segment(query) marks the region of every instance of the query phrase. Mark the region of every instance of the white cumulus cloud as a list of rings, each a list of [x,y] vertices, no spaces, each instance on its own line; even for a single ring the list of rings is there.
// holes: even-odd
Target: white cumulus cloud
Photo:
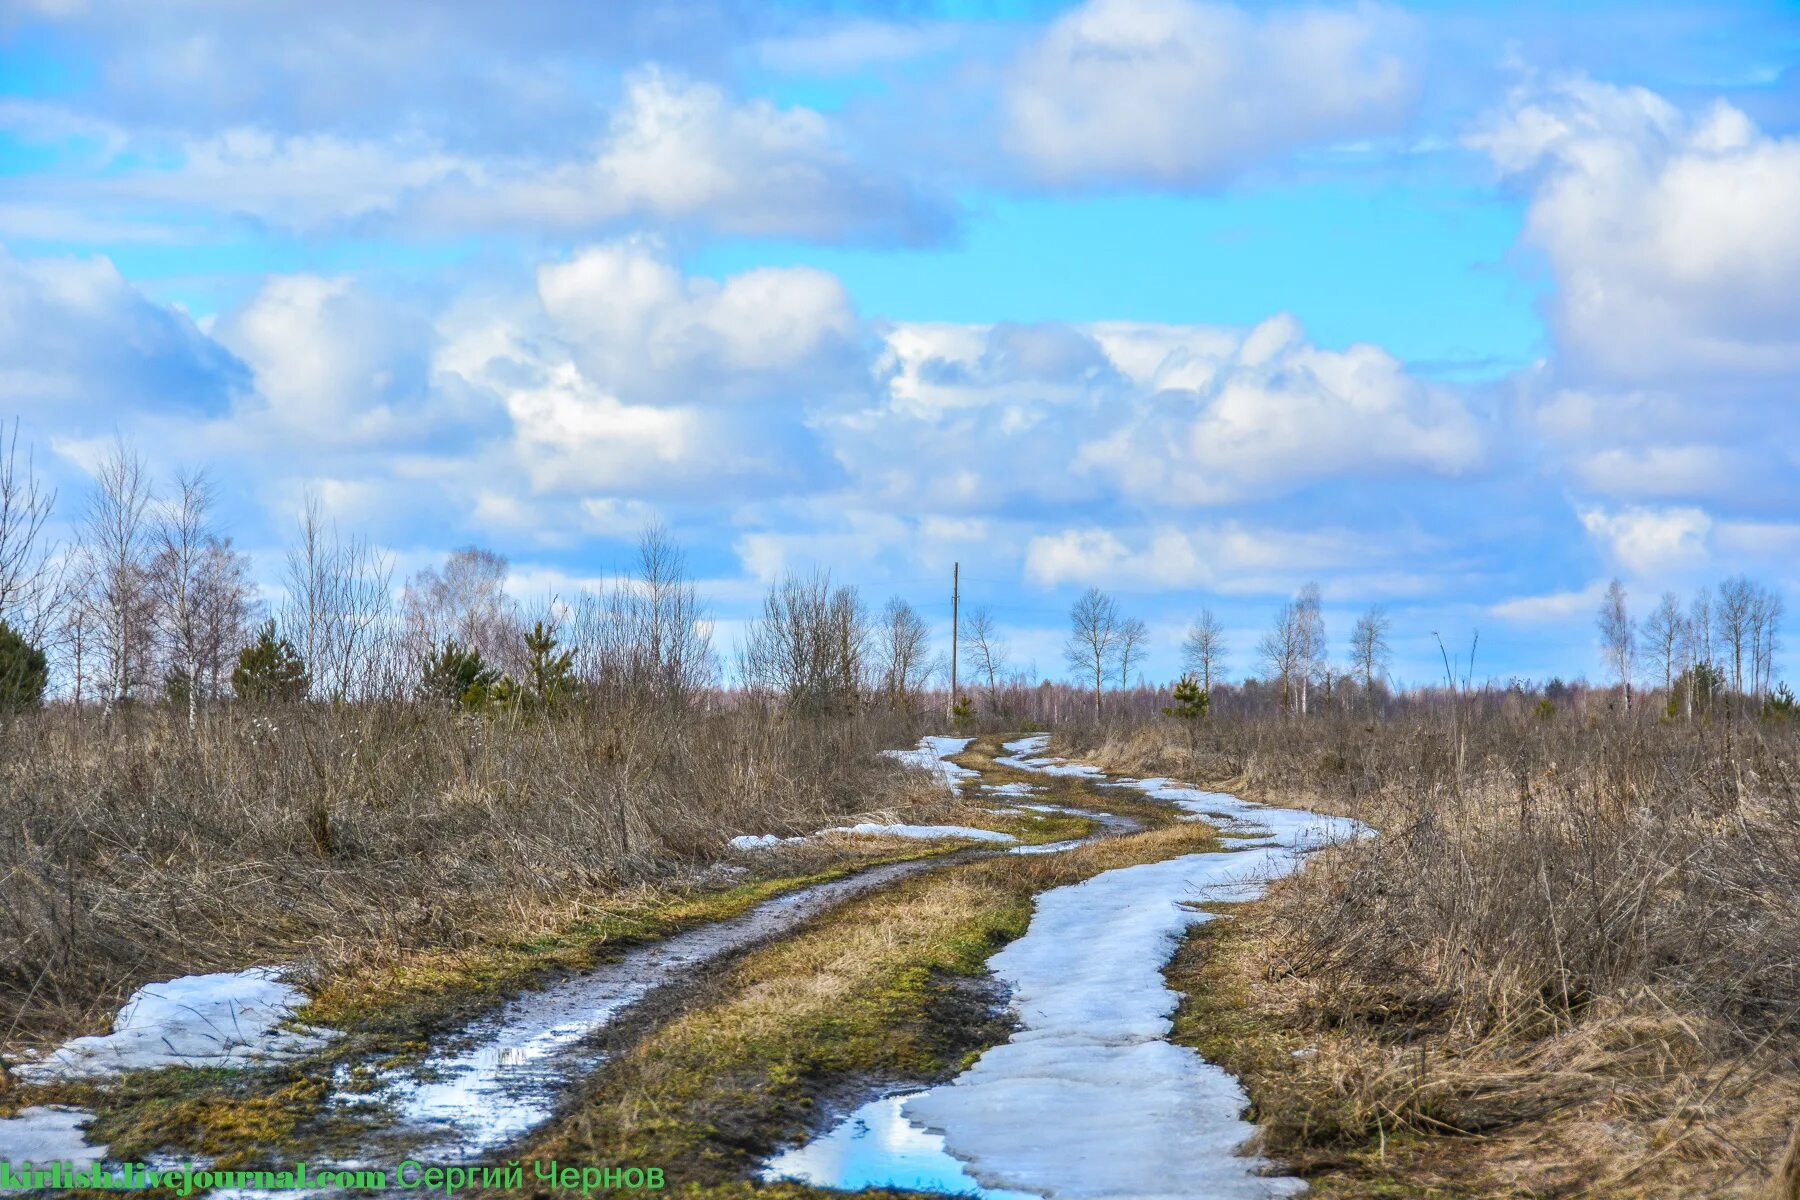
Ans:
[[[1335,8],[1313,7],[1256,14],[1233,5],[1182,0],[1088,0],[1057,19],[1021,54],[1003,97],[1008,143],[1038,177],[1052,183],[1137,183],[1173,187],[1207,183],[1302,145],[1385,130],[1404,116],[1415,90],[1411,22],[1397,10],[1372,4]]]
[[[1745,374],[1800,372],[1800,229],[1800,137],[1769,136],[1741,111],[1722,101],[1696,113],[1684,112],[1650,91],[1577,79],[1521,93],[1470,140],[1488,153],[1503,175],[1525,181],[1531,194],[1525,241],[1546,256],[1558,283],[1550,302],[1559,344],[1577,367],[1623,382],[1707,377],[1721,371]]]

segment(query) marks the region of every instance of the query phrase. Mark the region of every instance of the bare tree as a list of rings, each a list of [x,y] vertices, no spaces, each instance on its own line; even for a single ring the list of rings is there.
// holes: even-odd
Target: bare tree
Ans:
[[[1296,705],[1297,679],[1304,669],[1305,655],[1302,627],[1304,618],[1296,602],[1288,601],[1278,609],[1272,625],[1258,643],[1258,656],[1263,666],[1266,678],[1278,686],[1279,705],[1283,712],[1292,712]]]
[[[1073,605],[1070,612],[1071,632],[1065,644],[1064,655],[1070,667],[1082,677],[1093,681],[1093,717],[1099,721],[1105,680],[1118,654],[1121,635],[1121,620],[1115,601],[1097,588],[1090,587]]]
[[[91,600],[95,590],[92,574],[94,564],[83,550],[73,557],[66,580],[70,599],[62,608],[58,635],[63,659],[69,673],[72,700],[79,709],[92,687],[96,636],[96,612]]]
[[[289,639],[301,648],[312,684],[336,703],[394,682],[387,678],[395,665],[386,661],[381,652],[392,614],[391,561],[361,538],[342,539],[333,523],[327,522],[316,495],[307,495],[299,522],[299,541],[288,550],[283,624]]]
[[[1203,690],[1211,692],[1214,674],[1222,670],[1227,651],[1223,628],[1210,608],[1203,608],[1186,635],[1183,646],[1183,663],[1186,670],[1200,678]]]
[[[1373,707],[1376,681],[1385,675],[1392,656],[1391,648],[1387,638],[1393,624],[1384,609],[1378,605],[1371,607],[1356,620],[1351,637],[1351,661],[1354,672],[1360,677],[1366,699]]]
[[[710,626],[687,571],[686,558],[661,524],[651,524],[640,533],[637,593],[640,599],[638,625],[645,631],[646,659],[656,695],[663,701],[684,706],[716,680],[717,668],[711,641]]]
[[[1298,657],[1299,710],[1304,716],[1308,708],[1308,687],[1311,680],[1320,678],[1326,668],[1327,656],[1326,632],[1323,619],[1321,591],[1317,583],[1308,583],[1302,588],[1295,601],[1295,647]]]
[[[995,621],[986,607],[978,607],[970,615],[965,624],[963,635],[969,646],[973,663],[981,676],[985,678],[990,707],[996,707],[1000,678],[1007,668],[1008,653],[1006,645],[999,635]]]
[[[740,656],[740,673],[746,685],[754,690],[781,695],[791,709],[815,712],[842,711],[855,705],[867,668],[868,626],[866,616],[855,588],[831,588],[829,577],[822,572],[806,578],[791,573],[772,586],[764,601],[762,613],[750,626]]]
[[[156,547],[149,574],[155,621],[167,665],[165,677],[172,693],[184,693],[190,732],[197,727],[201,687],[200,674],[203,633],[201,610],[202,573],[209,543],[215,539],[209,523],[214,497],[212,485],[203,472],[180,472],[174,480],[174,491],[162,504],[155,523],[154,541]]]
[[[1716,662],[1717,636],[1714,621],[1711,590],[1703,587],[1696,592],[1690,603],[1685,624],[1684,653],[1687,667],[1684,706],[1686,718],[1692,720],[1696,688],[1699,684],[1702,668],[1707,678],[1707,686],[1712,686]]]
[[[1117,656],[1120,669],[1120,688],[1125,689],[1130,688],[1130,674],[1132,665],[1142,657],[1149,635],[1148,626],[1139,618],[1129,618],[1121,621],[1119,627]]]
[[[1745,667],[1753,668],[1755,656],[1754,632],[1760,589],[1747,576],[1739,575],[1725,580],[1719,585],[1715,619],[1720,647],[1729,652],[1733,693],[1745,695]]]
[[[908,603],[899,597],[894,597],[886,604],[875,632],[875,659],[881,674],[881,686],[891,705],[898,709],[908,708],[918,692],[923,690],[930,672],[929,651],[929,631],[924,621]]]
[[[149,511],[153,497],[144,464],[137,454],[118,441],[99,464],[83,525],[84,576],[89,588],[83,600],[92,615],[93,643],[109,704],[128,701],[152,673],[153,613],[147,580],[150,539]]]
[[[678,708],[690,706],[717,681],[717,662],[711,639],[711,625],[688,573],[685,557],[660,524],[649,525],[640,533],[636,571],[600,593],[583,595],[576,604],[570,633],[580,671],[589,689],[611,702]]]
[[[10,434],[0,423],[0,620],[39,646],[47,642],[64,596],[54,548],[45,535],[45,525],[54,509],[55,493],[39,484],[31,450],[28,446],[22,463],[19,457],[19,424],[15,418]]]
[[[1751,617],[1752,669],[1752,691],[1758,699],[1766,698],[1772,688],[1775,657],[1780,648],[1779,630],[1784,608],[1783,600],[1777,592],[1758,586]]]
[[[1657,606],[1644,621],[1642,631],[1647,650],[1662,665],[1664,673],[1664,693],[1672,693],[1682,650],[1685,622],[1679,598],[1672,592],[1664,592]]]
[[[1605,659],[1623,694],[1625,710],[1630,712],[1632,674],[1635,655],[1635,625],[1628,612],[1626,592],[1621,580],[1615,578],[1611,582],[1602,601],[1597,620]]]
[[[196,686],[203,686],[203,694],[212,700],[223,697],[239,653],[250,640],[259,609],[248,556],[234,548],[230,538],[210,538],[198,574],[196,603],[198,633]]]
[[[441,569],[427,568],[416,573],[404,586],[402,598],[408,652],[420,664],[447,644],[478,652],[487,663],[511,670],[520,666],[523,630],[515,604],[504,589],[509,565],[504,555],[468,545],[450,553]]]

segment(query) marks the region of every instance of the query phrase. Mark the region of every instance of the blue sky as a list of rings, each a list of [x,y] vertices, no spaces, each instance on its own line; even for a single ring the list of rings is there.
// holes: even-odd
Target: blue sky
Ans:
[[[950,564],[963,563],[966,601],[994,608],[1021,664],[1058,674],[1063,612],[1086,585],[1109,588],[1154,631],[1149,676],[1173,675],[1182,628],[1202,604],[1225,618],[1238,674],[1275,605],[1310,579],[1322,584],[1333,639],[1370,603],[1391,610],[1402,679],[1435,676],[1438,632],[1460,645],[1480,630],[1482,676],[1597,674],[1593,614],[1607,579],[1623,578],[1638,608],[1743,571],[1793,596],[1800,586],[1800,13],[1790,4],[1222,4],[1182,0],[768,5],[738,0],[512,6],[11,0],[0,11],[0,417],[17,417],[73,512],[100,447],[123,435],[161,472],[206,465],[219,479],[225,519],[274,596],[282,542],[306,491],[392,553],[402,576],[469,542],[507,554],[522,599],[563,591],[616,570],[643,521],[664,520],[691,552],[727,644],[762,588],[782,571],[825,566],[879,603],[902,594],[943,626]]]

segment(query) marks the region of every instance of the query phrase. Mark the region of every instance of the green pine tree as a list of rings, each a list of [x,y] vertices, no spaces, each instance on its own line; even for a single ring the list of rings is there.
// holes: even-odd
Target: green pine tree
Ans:
[[[1185,731],[1190,755],[1197,753],[1199,723],[1210,711],[1210,693],[1191,675],[1183,675],[1172,690],[1173,705],[1162,708],[1163,714],[1181,719]]]
[[[577,686],[573,665],[573,651],[557,652],[558,643],[553,629],[540,620],[524,637],[528,658],[526,676],[531,697],[540,704],[551,705],[571,695]]]
[[[973,726],[975,719],[975,712],[973,703],[967,695],[963,694],[958,696],[953,704],[951,714],[954,727],[959,731],[965,730]]]
[[[1763,714],[1766,720],[1785,722],[1800,719],[1800,701],[1787,683],[1783,682],[1776,685],[1765,700]]]
[[[449,703],[471,709],[482,708],[494,700],[496,686],[505,682],[500,699],[511,695],[511,681],[504,681],[499,672],[488,666],[477,649],[464,647],[453,640],[445,640],[427,660],[421,672],[418,694],[423,699]]]
[[[1210,693],[1201,687],[1200,683],[1190,675],[1184,675],[1174,687],[1172,696],[1174,704],[1163,709],[1164,714],[1188,721],[1195,721],[1206,717],[1210,710]]]
[[[5,622],[0,622],[0,711],[15,711],[40,705],[48,685],[48,666],[46,654]]]
[[[269,620],[259,630],[256,638],[241,651],[232,673],[232,686],[239,700],[252,703],[289,703],[304,700],[310,692],[310,677],[305,663],[295,646],[286,638],[277,636],[275,623]]]

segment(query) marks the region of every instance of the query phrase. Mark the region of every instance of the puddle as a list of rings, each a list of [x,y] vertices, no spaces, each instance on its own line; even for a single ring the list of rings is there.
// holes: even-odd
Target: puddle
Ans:
[[[901,1109],[918,1092],[885,1097],[866,1103],[844,1118],[823,1136],[772,1158],[760,1176],[766,1181],[790,1180],[838,1190],[888,1189],[933,1192],[991,1200],[1043,1200],[1034,1193],[982,1187],[944,1147],[944,1139],[909,1120]]]

